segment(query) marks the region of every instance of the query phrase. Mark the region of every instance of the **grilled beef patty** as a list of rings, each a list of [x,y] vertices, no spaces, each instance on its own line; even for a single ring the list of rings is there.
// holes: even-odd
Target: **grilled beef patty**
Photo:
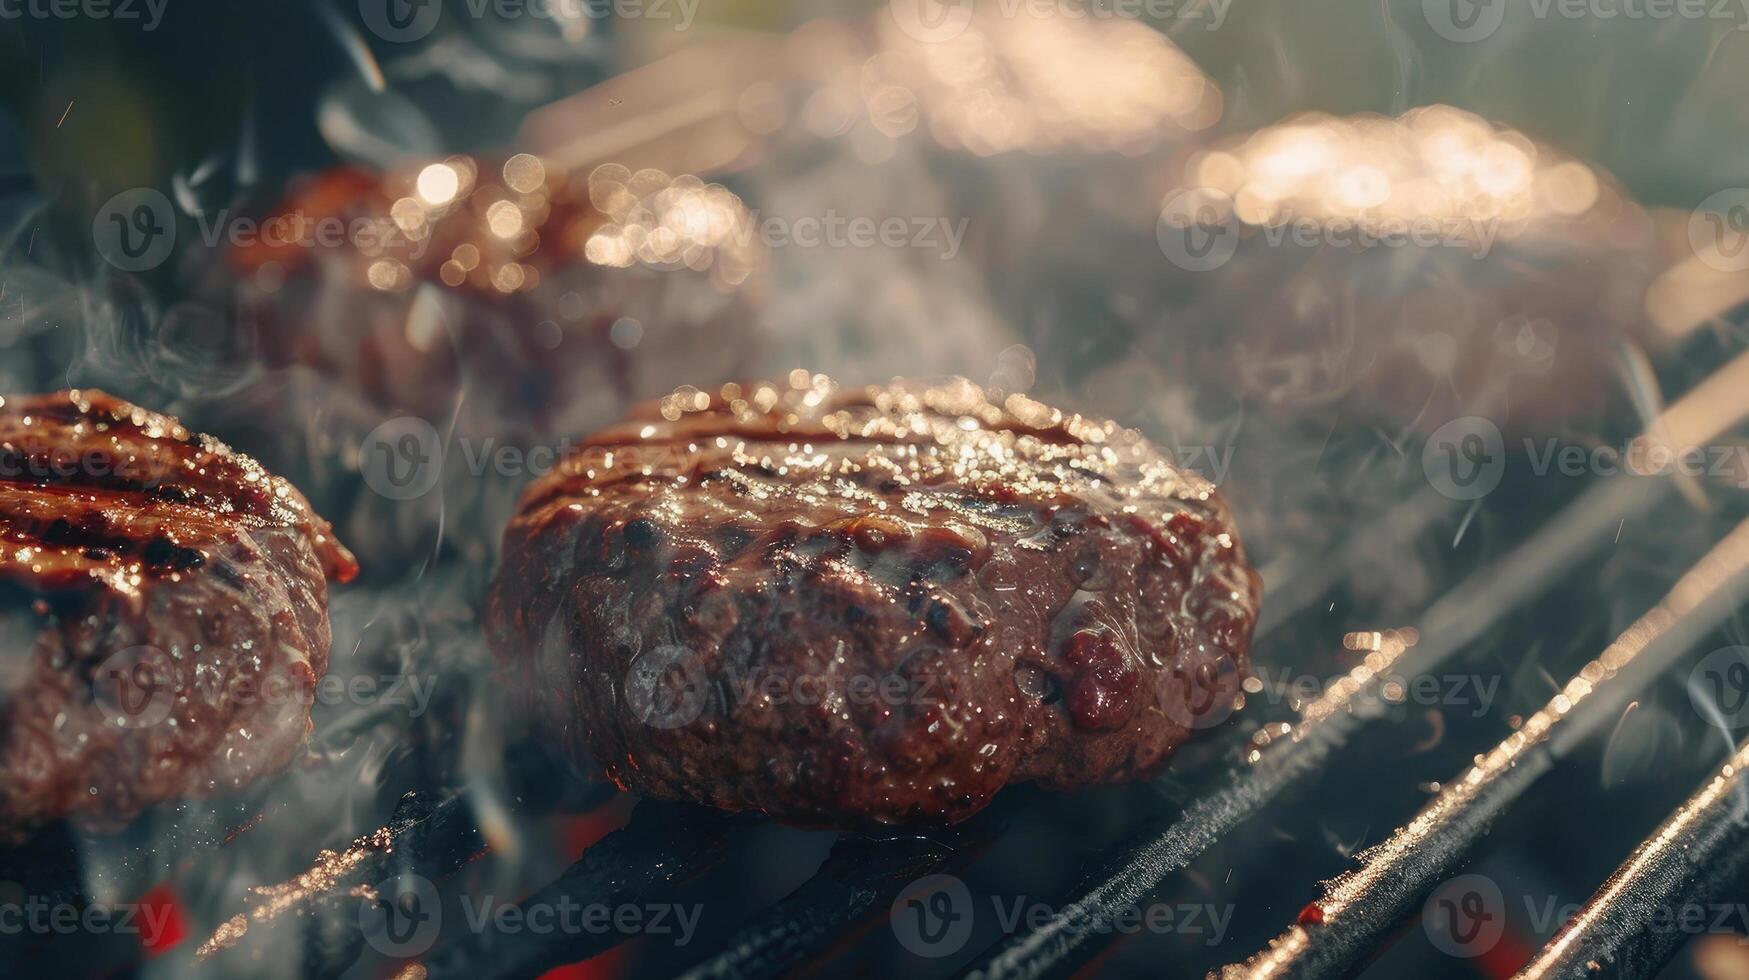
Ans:
[[[309,734],[313,687],[326,668],[330,638],[326,610],[327,579],[351,579],[357,563],[293,487],[217,441],[189,433],[178,422],[94,390],[0,398],[0,772],[0,832],[12,834],[64,816],[115,823],[161,801],[236,787],[287,765]]]
[[[933,388],[908,384],[839,391],[824,376],[797,374],[789,384],[729,385],[715,395],[686,389],[592,439],[530,487],[505,535],[503,563],[488,600],[488,631],[535,723],[572,756],[591,755],[616,783],[649,796],[763,811],[798,823],[844,825],[959,821],[980,809],[1007,783],[1031,779],[1058,789],[1137,778],[1155,771],[1192,732],[1229,714],[1244,674],[1261,589],[1213,485],[1173,465],[1136,433],[1012,395],[999,406],[965,380]]]
[[[474,470],[450,440],[488,447],[486,453],[526,451],[616,421],[629,406],[664,393],[694,374],[717,378],[744,373],[762,348],[758,272],[737,286],[722,277],[741,274],[758,240],[724,243],[730,251],[685,249],[686,261],[651,263],[624,254],[607,266],[584,256],[594,235],[617,224],[591,202],[612,194],[616,211],[638,201],[654,171],[641,172],[636,191],[552,166],[538,192],[508,188],[503,161],[449,159],[429,164],[464,178],[454,199],[417,206],[419,165],[380,174],[339,167],[293,183],[289,197],[261,214],[261,239],[212,255],[186,307],[190,323],[210,323],[229,345],[192,378],[177,377],[191,423],[248,448],[261,462],[295,482],[352,547],[373,557],[364,574],[386,579],[431,557],[488,564],[519,487]],[[311,248],[306,236],[321,225],[371,230],[344,248]],[[408,462],[434,484],[384,485],[385,461]],[[522,229],[511,237],[494,232],[486,214],[505,208]],[[374,237],[381,247],[355,247]]]

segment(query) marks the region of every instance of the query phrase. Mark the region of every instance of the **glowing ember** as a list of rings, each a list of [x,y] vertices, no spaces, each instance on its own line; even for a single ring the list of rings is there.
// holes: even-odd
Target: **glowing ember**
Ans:
[[[142,934],[142,941],[148,956],[157,956],[176,946],[185,938],[187,930],[181,903],[174,892],[168,884],[159,884],[141,897],[139,903],[147,921],[158,921],[163,923],[162,928]]]
[[[248,933],[248,920],[242,913],[233,916],[220,926],[211,937],[197,949],[197,960],[203,960],[219,950],[229,948],[237,943]]]

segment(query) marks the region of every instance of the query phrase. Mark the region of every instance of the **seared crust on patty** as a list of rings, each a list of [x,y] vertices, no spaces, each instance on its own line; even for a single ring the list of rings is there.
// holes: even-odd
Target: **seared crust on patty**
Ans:
[[[1020,395],[996,404],[971,382],[837,390],[827,378],[799,373],[789,383],[681,391],[589,441],[530,487],[505,535],[503,564],[487,602],[489,635],[537,725],[575,757],[590,755],[620,785],[651,796],[763,811],[798,823],[843,825],[958,821],[977,811],[1005,784],[1032,779],[1058,789],[1135,778],[1155,771],[1194,729],[1226,717],[1245,674],[1260,590],[1216,488],[1114,423],[1064,414]]]
[[[0,620],[5,636],[0,672],[0,831],[14,833],[66,815],[115,822],[158,802],[235,787],[287,765],[309,736],[311,695],[329,657],[326,579],[348,580],[357,563],[293,487],[215,440],[190,433],[175,420],[92,390],[0,398]]]

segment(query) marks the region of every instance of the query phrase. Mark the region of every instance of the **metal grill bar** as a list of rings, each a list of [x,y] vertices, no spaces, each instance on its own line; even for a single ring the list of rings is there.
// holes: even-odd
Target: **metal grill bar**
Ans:
[[[1359,724],[1344,704],[1336,719],[1303,720],[1279,762],[1232,773],[1216,796],[1156,833],[1145,834],[1131,844],[1109,871],[1095,876],[1084,886],[1081,899],[1068,905],[1039,931],[1014,936],[988,951],[965,974],[972,977],[1034,977],[1069,970],[1092,959],[1102,923],[1154,890],[1166,874],[1180,869],[1282,790],[1321,768],[1350,728]],[[1423,641],[1412,656],[1403,658],[1400,672],[1412,676],[1426,672],[1477,636],[1499,616],[1541,592],[1560,571],[1601,544],[1603,536],[1617,534],[1623,522],[1650,509],[1667,495],[1675,481],[1668,478],[1617,478],[1587,492],[1506,557],[1442,598],[1422,620]],[[1703,445],[1749,415],[1742,379],[1749,375],[1749,353],[1715,371],[1657,417],[1647,438],[1672,446]]]
[[[1642,512],[1665,497],[1671,481],[1617,479],[1593,489],[1558,514],[1533,537],[1444,596],[1423,617],[1420,642],[1393,662],[1363,664],[1306,711],[1289,738],[1276,739],[1247,767],[1229,773],[1222,785],[1175,818],[1147,828],[1124,847],[1119,858],[1087,879],[1073,900],[1036,931],[1016,935],[988,950],[964,975],[973,978],[1030,978],[1068,971],[1091,960],[1110,920],[1149,896],[1168,874],[1180,870],[1284,790],[1322,770],[1339,747],[1369,718],[1354,709],[1361,695],[1371,690],[1388,666],[1409,677],[1429,673],[1488,629],[1498,618],[1541,593],[1567,568],[1612,538],[1621,521]]]
[[[1355,726],[1352,715],[1342,714],[1308,728],[1301,738],[1281,744],[1248,769],[1236,773],[1217,791],[1202,796],[1181,815],[1152,824],[1125,846],[1120,857],[1088,878],[1076,892],[1082,896],[1063,908],[1038,930],[1014,937],[990,949],[960,975],[969,978],[1031,978],[1073,971],[1098,955],[1097,939],[1113,934],[1105,925],[1120,913],[1143,902],[1169,873],[1183,868],[1215,842],[1285,788],[1319,771]]]
[[[762,912],[739,931],[730,944],[682,974],[682,980],[782,975],[839,942],[844,929],[887,905],[911,882],[966,858],[966,841],[912,837],[880,841],[849,835],[836,842],[829,857],[808,881],[787,897]]]
[[[1608,532],[1663,499],[1672,480],[1622,480],[1597,487],[1561,512],[1531,540],[1436,603],[1423,618],[1424,644],[1380,649],[1304,716],[1298,726],[1253,754],[1253,765],[1225,775],[1216,791],[1201,798],[1176,819],[1159,820],[1133,839],[1118,859],[1087,880],[1080,897],[1037,933],[1011,938],[967,971],[972,976],[1031,976],[1065,971],[1092,958],[1109,917],[1144,900],[1167,874],[1180,869],[1290,785],[1319,773],[1353,731],[1370,719],[1360,700],[1389,666],[1411,676],[1428,672],[1482,634],[1501,615],[1539,593],[1566,568],[1603,542]],[[792,968],[826,950],[841,934],[916,877],[941,867],[956,856],[956,845],[920,839],[879,842],[845,837],[813,877],[780,903],[758,914],[729,945],[691,970],[690,977],[775,973]],[[524,902],[524,907],[565,900],[661,899],[685,880],[716,866],[736,820],[646,802],[637,822],[593,848],[562,877]],[[373,854],[342,885],[415,868],[440,878],[483,849],[479,830],[460,796],[436,802],[421,796],[395,815],[396,859],[390,866]],[[453,942],[414,969],[439,976],[481,973],[486,962],[488,975],[526,975],[602,952],[624,937],[483,936]],[[1503,808],[1560,756],[1562,737],[1583,727],[1572,721],[1501,781],[1501,802],[1493,812],[1480,805],[1461,819],[1465,829],[1449,835],[1459,857],[1492,814]],[[311,973],[332,973],[353,963],[360,948],[355,934],[304,947],[318,955],[305,966]],[[1667,415],[1685,432],[1714,425],[1731,398],[1720,395],[1698,412],[1689,398]],[[304,907],[326,923],[344,898],[351,914],[358,899],[339,886],[312,893]],[[1418,501],[1399,509],[1407,520],[1424,521],[1438,514],[1437,501]],[[311,919],[300,914],[292,923],[267,922],[253,936],[269,937],[296,927],[308,933]],[[183,830],[210,846],[220,842],[212,832],[224,824],[216,816]],[[1317,592],[1298,581],[1300,600],[1259,626],[1260,632],[1278,625]]]
[[[306,975],[334,976],[354,963],[364,947],[359,925],[357,888],[372,885],[396,874],[412,872],[436,879],[448,875],[485,846],[466,792],[435,799],[426,794],[410,793],[403,797],[387,827],[378,835],[355,844],[356,861],[352,852],[340,856],[345,869],[322,877],[319,884],[289,895],[290,902],[271,896],[232,921],[242,920],[243,931],[233,927],[210,939],[197,958],[219,969],[242,970],[265,950],[295,950],[305,957]],[[304,941],[314,935],[319,941]]]
[[[680,884],[718,865],[735,830],[747,825],[751,818],[692,806],[645,800],[638,805],[629,825],[604,837],[552,883],[519,903],[525,914],[530,908],[601,904],[611,906],[668,901]],[[629,938],[615,931],[567,933],[559,930],[543,933],[523,930],[507,934],[488,929],[461,938],[435,951],[425,962],[424,975],[434,980],[537,976],[548,969],[589,958]]]
[[[303,889],[282,911],[266,914],[270,902],[257,902],[227,924],[221,935],[199,958],[235,963],[264,949],[295,950],[308,959],[311,971],[337,972],[355,960],[361,947],[352,889],[388,875],[390,867],[441,878],[483,847],[472,800],[467,794],[409,793],[402,797],[386,827],[366,847],[354,841],[359,861],[340,873]],[[241,839],[272,833],[275,821],[311,819],[298,798],[262,785],[194,805],[184,804],[152,811],[121,833],[82,833],[58,823],[27,843],[0,851],[0,878],[28,883],[29,894],[77,906],[88,903],[86,875],[96,875],[112,893],[130,898],[160,875],[157,865],[164,850],[179,855],[181,867],[170,879],[222,859],[221,852]],[[80,974],[99,975],[122,971],[142,959],[138,942],[85,937],[51,943],[54,959],[87,964]],[[555,785],[527,745],[507,750],[502,768],[522,799],[549,803],[542,791]],[[360,713],[351,724],[331,728],[309,748],[317,758],[353,732],[398,709],[378,706]],[[302,942],[318,920],[324,933],[319,942]],[[249,927],[240,935],[234,925],[239,918]]]
[[[1324,897],[1259,955],[1219,971],[1224,980],[1343,976],[1352,973],[1398,923],[1457,865],[1493,821],[1577,742],[1615,715],[1628,699],[1659,675],[1689,647],[1731,615],[1749,588],[1749,523],[1740,524],[1683,577],[1659,604],[1639,619],[1523,726],[1442,790],[1409,824],[1363,855],[1358,868],[1327,884]]]
[[[1684,908],[1713,902],[1743,881],[1749,867],[1749,789],[1741,777],[1749,762],[1749,742],[1744,742],[1721,771],[1648,837],[1577,914],[1516,977],[1520,980],[1584,980],[1603,977],[1654,976],[1688,937],[1680,929],[1655,926],[1661,912],[1674,915]]]

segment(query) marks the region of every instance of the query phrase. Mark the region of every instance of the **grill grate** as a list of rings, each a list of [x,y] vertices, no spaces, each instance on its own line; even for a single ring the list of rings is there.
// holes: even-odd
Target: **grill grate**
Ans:
[[[1749,586],[1749,524],[1740,525],[1676,584],[1666,599],[1627,629],[1614,643],[1521,728],[1448,785],[1414,820],[1362,858],[1361,866],[1329,885],[1325,896],[1264,951],[1243,965],[1221,971],[1228,980],[1260,980],[1267,977],[1327,977],[1349,975],[1377,946],[1389,929],[1408,915],[1465,856],[1496,818],[1514,803],[1576,740],[1618,714],[1622,704],[1733,611]]]
[[[1680,929],[1654,927],[1658,914],[1711,903],[1728,894],[1741,894],[1749,874],[1749,792],[1741,777],[1749,763],[1749,742],[1744,742],[1718,774],[1644,841],[1578,914],[1518,976],[1519,980],[1587,980],[1591,978],[1651,976],[1658,971],[1687,937]]]
[[[602,902],[612,905],[668,901],[680,884],[713,868],[723,857],[737,833],[751,822],[750,818],[684,805],[645,801],[639,804],[630,823],[599,841],[557,879],[519,904],[525,910],[537,905]],[[621,942],[626,937],[609,932],[576,934],[526,931],[503,934],[486,929],[438,949],[426,960],[425,975],[431,978],[534,977],[554,967],[593,956]]]
[[[978,843],[983,826],[975,822],[972,829],[947,835],[877,840],[850,834],[836,842],[827,860],[804,885],[757,916],[737,933],[729,945],[710,955],[682,975],[682,980],[777,976],[817,956],[842,938],[844,931],[877,910],[885,908],[912,880],[963,864]]]
[[[1110,869],[1094,876],[1078,896],[1039,930],[1013,937],[985,955],[967,975],[984,978],[1032,978],[1083,965],[1098,952],[1093,941],[1106,933],[1103,927],[1113,916],[1147,898],[1167,875],[1184,868],[1223,836],[1294,784],[1319,773],[1368,717],[1354,707],[1389,667],[1409,676],[1429,673],[1484,632],[1494,620],[1539,594],[1570,565],[1606,541],[1618,522],[1650,506],[1661,494],[1619,482],[1599,488],[1555,517],[1529,541],[1458,586],[1427,612],[1417,645],[1358,668],[1323,701],[1308,707],[1300,724],[1258,751],[1255,763],[1232,774],[1224,784],[1163,827],[1143,834]]]
[[[1040,925],[1020,930],[977,953],[960,974],[980,978],[1065,976],[1111,947],[1112,918],[1157,894],[1163,884],[1274,801],[1329,769],[1350,739],[1380,716],[1368,707],[1384,675],[1429,676],[1509,614],[1544,593],[1633,519],[1669,498],[1673,478],[1611,479],[1572,502],[1502,558],[1470,576],[1427,609],[1415,630],[1374,634],[1363,663],[1304,709],[1296,725],[1268,726],[1232,751],[1249,756],[1245,765],[1220,774],[1182,810],[1151,818],[1089,862],[1094,869]],[[1748,521],[1727,537],[1602,657],[1571,683],[1561,699],[1495,749],[1393,838],[1372,851],[1268,951],[1224,971],[1231,976],[1325,976],[1353,972],[1473,847],[1487,828],[1582,739],[1728,614],[1749,581]],[[1642,975],[1668,958],[1681,934],[1647,928],[1647,916],[1664,901],[1706,899],[1749,875],[1742,852],[1744,806],[1737,779],[1748,745],[1717,780],[1670,818],[1526,971],[1528,977]],[[882,839],[843,834],[813,875],[690,963],[687,980],[784,974],[831,955],[916,879],[961,867],[1002,831],[997,821],[981,818],[950,832]],[[443,882],[495,840],[470,791],[444,795],[409,794],[382,833],[337,874],[309,884],[292,902],[211,951],[211,965],[228,970],[261,957],[261,950],[296,949],[305,976],[342,974],[363,955],[359,890],[407,871]],[[756,820],[688,806],[643,801],[625,826],[596,842],[562,875],[518,904],[523,908],[567,902],[621,904],[671,901],[734,854]],[[402,971],[407,977],[525,977],[599,954],[629,939],[625,933],[498,933],[489,928],[448,938]],[[247,827],[248,799],[188,823],[173,843],[193,865],[211,858]],[[505,768],[526,817],[558,806],[545,761],[520,774],[514,751]],[[4,869],[45,893],[76,888],[76,846],[63,868],[53,858]],[[138,950],[93,942],[76,959],[111,972],[138,958]],[[1684,416],[1687,433],[1716,433],[1727,421],[1715,405],[1712,418]],[[1311,603],[1312,589],[1299,580],[1289,588],[1298,609]],[[1405,521],[1427,516],[1416,503]],[[1588,698],[1570,696],[1583,680]],[[1262,628],[1280,628],[1279,613]]]
[[[358,926],[359,890],[397,874],[414,873],[437,879],[451,873],[485,845],[465,792],[435,799],[425,794],[409,793],[402,799],[388,825],[379,833],[360,840],[327,864],[338,873],[321,875],[318,881],[292,894],[281,890],[262,896],[250,910],[237,916],[196,954],[215,969],[233,972],[276,952],[295,951],[303,957],[307,975],[335,975],[355,961],[363,948]]]

